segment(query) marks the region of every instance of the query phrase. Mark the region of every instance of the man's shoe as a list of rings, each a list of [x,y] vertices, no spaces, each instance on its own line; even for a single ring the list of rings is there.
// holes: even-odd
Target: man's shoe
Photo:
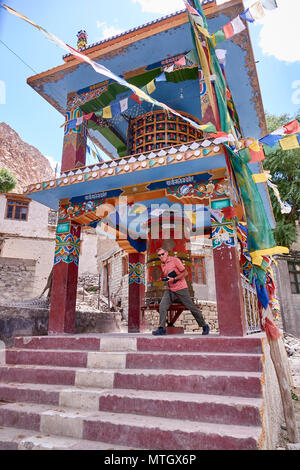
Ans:
[[[158,328],[158,329],[152,332],[152,335],[166,335],[166,330],[161,327]]]
[[[208,335],[210,330],[209,326],[207,325],[206,324],[203,328],[202,336],[203,335]]]

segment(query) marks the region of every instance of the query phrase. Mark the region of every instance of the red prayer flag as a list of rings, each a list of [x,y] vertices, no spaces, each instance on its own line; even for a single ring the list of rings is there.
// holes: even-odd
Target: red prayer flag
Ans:
[[[137,103],[141,104],[142,102],[138,96],[139,95],[133,94],[129,96],[131,97],[130,98],[137,102]]]
[[[92,112],[88,114],[83,116],[83,120],[85,120],[83,121],[91,119],[94,113],[95,112]]]
[[[255,163],[259,161],[261,161],[265,159],[265,155],[263,151],[262,147],[260,147],[260,151],[258,152],[257,152],[253,150],[249,147],[248,149],[249,149],[252,159],[251,160],[249,163]]]
[[[285,134],[292,134],[300,132],[300,125],[298,121],[299,120],[295,120],[283,126],[286,131],[285,130]]]
[[[233,27],[230,21],[229,23],[224,26],[223,25],[223,29],[225,36],[225,38],[228,39],[234,35],[234,32]]]
[[[179,60],[174,63],[175,65],[182,66],[186,65],[186,60],[184,56],[183,57],[179,59]]]

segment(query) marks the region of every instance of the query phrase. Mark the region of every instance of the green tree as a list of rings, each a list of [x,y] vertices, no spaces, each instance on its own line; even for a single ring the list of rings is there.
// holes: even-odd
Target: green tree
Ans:
[[[270,196],[276,222],[276,227],[274,231],[275,240],[278,245],[290,247],[297,238],[296,221],[299,217],[300,205],[300,149],[284,151],[279,148],[277,151],[267,156],[263,162],[263,166],[265,170],[269,170],[272,177],[271,181],[277,185],[280,195],[282,201],[286,201],[292,208],[290,214],[282,214],[281,209],[272,189],[269,189]],[[269,133],[295,119],[287,114],[283,114],[279,116],[266,113],[266,117],[268,130]],[[299,119],[300,115],[295,117]]]
[[[12,190],[16,186],[17,182],[15,178],[6,168],[2,168],[0,171],[0,193],[6,193]]]

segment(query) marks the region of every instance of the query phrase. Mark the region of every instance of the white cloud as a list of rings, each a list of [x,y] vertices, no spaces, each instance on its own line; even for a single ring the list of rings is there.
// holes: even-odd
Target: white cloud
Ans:
[[[105,22],[100,22],[98,19],[97,21],[97,28],[99,28],[101,32],[101,39],[106,39],[117,35],[120,34],[123,30],[113,25],[109,25]]]
[[[289,62],[295,62],[300,61],[300,30],[299,26],[300,6],[299,0],[277,0],[278,4],[278,8],[272,11],[268,11],[264,19],[260,22],[263,26],[260,33],[260,39],[259,44],[262,50],[263,54],[273,56],[279,60]]]
[[[54,172],[57,164],[57,171],[59,174],[60,168],[60,162],[57,162],[53,157],[45,155],[45,156],[49,162]]]

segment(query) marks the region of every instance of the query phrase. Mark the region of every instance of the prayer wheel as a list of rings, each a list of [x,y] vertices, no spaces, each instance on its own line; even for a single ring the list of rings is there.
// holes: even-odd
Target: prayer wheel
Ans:
[[[145,300],[146,305],[156,304],[160,302],[164,292],[167,288],[167,283],[162,280],[162,272],[160,259],[157,254],[158,248],[163,248],[168,251],[170,256],[175,256],[180,259],[188,272],[188,275],[186,279],[191,297],[195,297],[192,285],[192,274],[191,272],[192,264],[190,248],[190,233],[192,225],[189,219],[181,214],[166,211],[158,217],[151,217],[148,222],[147,260],[146,268],[147,272],[146,278],[147,280]]]
[[[169,146],[181,144],[201,139],[203,137],[203,133],[197,130],[187,122],[175,115],[168,114],[163,111],[153,111],[140,116],[130,122],[130,132],[132,139],[132,146],[131,153],[135,154],[157,150]],[[197,123],[201,124],[199,120],[193,116],[181,111],[179,112]]]

